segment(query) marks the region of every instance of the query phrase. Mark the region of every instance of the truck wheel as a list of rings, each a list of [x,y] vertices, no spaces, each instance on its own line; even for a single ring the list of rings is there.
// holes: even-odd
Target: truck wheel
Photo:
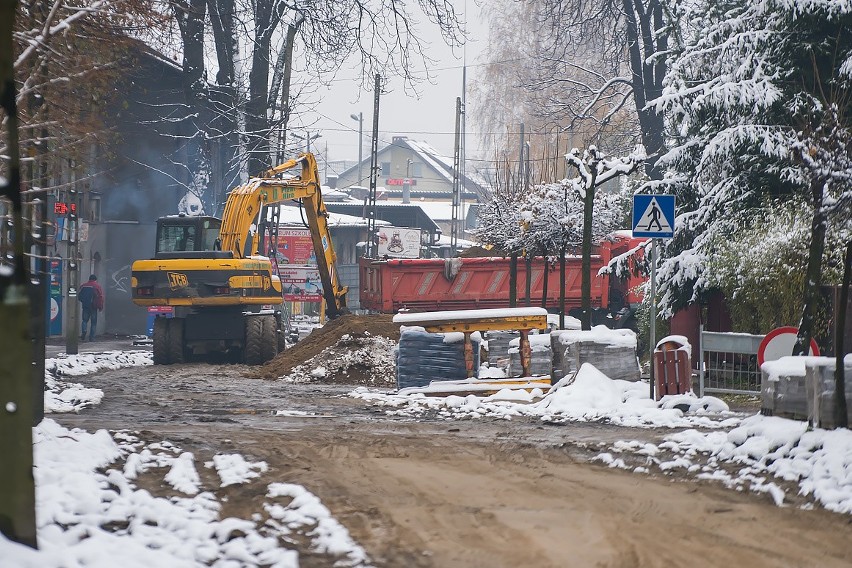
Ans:
[[[184,319],[172,318],[167,321],[169,321],[168,346],[169,358],[171,363],[179,364],[185,362],[184,329]]]
[[[262,352],[263,318],[255,315],[250,317],[246,317],[244,357],[245,363],[249,365],[258,365],[263,363]]]
[[[278,353],[278,341],[276,329],[277,326],[275,316],[265,316],[260,319],[262,319],[262,329],[261,356],[264,362],[272,360]]]
[[[153,335],[153,363],[156,365],[165,365],[169,363],[168,337],[169,319],[162,317],[158,317],[154,320]]]

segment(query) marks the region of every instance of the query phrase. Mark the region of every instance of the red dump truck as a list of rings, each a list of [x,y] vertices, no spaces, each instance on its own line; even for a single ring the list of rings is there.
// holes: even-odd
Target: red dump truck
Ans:
[[[362,308],[388,313],[409,310],[415,312],[443,310],[498,308],[509,307],[510,259],[501,257],[484,258],[424,259],[399,259],[377,260],[362,258],[360,262],[360,303]],[[631,327],[635,306],[642,300],[635,287],[644,281],[641,277],[632,276],[626,280],[597,275],[598,271],[614,257],[633,249],[645,240],[618,234],[598,245],[591,259],[592,284],[591,295],[594,322],[616,324],[612,327]],[[566,260],[565,289],[566,310],[576,312],[581,307],[581,256],[567,256]],[[559,263],[547,263],[548,276],[545,308],[558,311],[560,304],[560,285]],[[541,306],[545,280],[545,261],[539,256],[532,263],[530,306]],[[517,274],[517,306],[526,306],[526,263],[519,258]]]

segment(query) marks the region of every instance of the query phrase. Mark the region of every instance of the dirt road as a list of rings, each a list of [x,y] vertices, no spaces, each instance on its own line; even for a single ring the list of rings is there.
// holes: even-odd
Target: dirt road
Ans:
[[[376,566],[399,567],[726,566],[847,566],[852,553],[852,527],[849,517],[791,507],[777,508],[768,497],[743,494],[713,484],[614,470],[588,462],[602,447],[620,439],[658,441],[670,431],[629,429],[600,424],[543,425],[533,420],[474,420],[450,422],[433,417],[420,420],[389,416],[359,400],[343,396],[352,388],[334,385],[292,384],[246,377],[248,367],[201,365],[140,367],[106,372],[76,380],[105,391],[102,404],[75,415],[52,415],[61,424],[93,430],[98,428],[139,430],[146,440],[168,439],[204,460],[219,452],[239,452],[250,459],[266,461],[270,467],[262,480],[297,483],[314,492],[366,550]],[[263,497],[262,485],[226,488],[229,497],[223,514],[249,517]],[[302,566],[328,566],[327,559],[303,551]]]

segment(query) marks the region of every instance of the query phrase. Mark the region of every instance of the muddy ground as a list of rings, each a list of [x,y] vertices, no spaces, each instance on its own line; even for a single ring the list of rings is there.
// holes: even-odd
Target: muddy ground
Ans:
[[[591,458],[617,440],[659,441],[672,430],[624,428],[601,423],[542,424],[534,419],[447,421],[431,415],[416,419],[389,416],[382,410],[345,395],[354,388],[335,377],[318,378],[309,383],[259,378],[286,374],[320,352],[307,339],[279,360],[264,373],[243,366],[198,364],[133,368],[105,372],[75,380],[104,390],[103,403],[74,415],[52,415],[65,426],[139,431],[147,441],[170,440],[203,461],[220,452],[240,452],[248,459],[266,461],[270,468],[259,483],[216,491],[228,498],[223,514],[248,518],[259,509],[268,482],[299,483],[318,496],[369,555],[375,566],[402,567],[726,566],[847,566],[852,555],[852,525],[849,517],[795,506],[776,507],[768,496],[739,493],[709,482],[699,482],[660,473],[635,474],[590,463]],[[301,549],[301,566],[331,566],[329,557]],[[327,331],[328,346],[339,345],[340,334]],[[147,489],[168,494],[169,488],[153,485]],[[346,328],[351,337],[366,330]]]

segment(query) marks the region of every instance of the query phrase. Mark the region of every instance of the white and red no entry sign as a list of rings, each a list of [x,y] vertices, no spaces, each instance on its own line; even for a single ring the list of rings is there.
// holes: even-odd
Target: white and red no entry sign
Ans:
[[[761,365],[766,361],[773,361],[792,354],[793,348],[796,342],[798,330],[796,327],[789,326],[785,326],[774,329],[764,337],[759,346],[757,355],[758,359],[758,364]],[[812,337],[809,353],[809,355],[816,356],[820,354],[818,346]]]

